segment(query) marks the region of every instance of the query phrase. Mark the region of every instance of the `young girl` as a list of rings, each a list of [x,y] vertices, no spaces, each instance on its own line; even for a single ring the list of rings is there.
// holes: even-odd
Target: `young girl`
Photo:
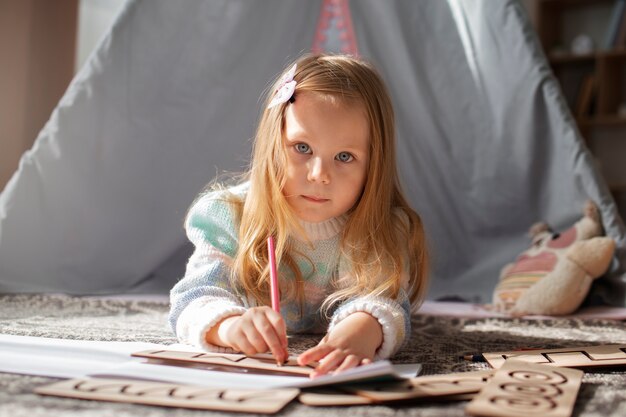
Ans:
[[[298,60],[282,74],[267,98],[255,138],[252,162],[245,182],[229,189],[216,189],[199,197],[189,211],[185,224],[188,237],[196,245],[184,278],[171,290],[170,322],[180,341],[212,351],[243,352],[248,355],[270,351],[280,363],[288,359],[286,333],[327,332],[321,342],[298,357],[300,366],[319,361],[313,376],[346,369],[390,356],[397,351],[410,333],[410,307],[417,308],[425,291],[427,263],[423,228],[419,217],[409,206],[400,189],[396,168],[394,114],[388,93],[379,75],[369,64],[349,56],[307,55]],[[275,238],[281,298],[281,314],[268,307],[270,297],[269,270],[266,242],[268,235]]]

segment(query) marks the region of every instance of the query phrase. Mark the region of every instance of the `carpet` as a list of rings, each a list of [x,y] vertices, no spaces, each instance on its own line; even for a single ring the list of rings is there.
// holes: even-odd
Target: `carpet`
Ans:
[[[423,363],[422,375],[489,369],[487,364],[460,361],[457,356],[470,353],[510,350],[522,347],[554,348],[609,343],[626,343],[626,322],[613,320],[566,318],[548,318],[536,320],[505,318],[468,318],[416,314],[412,320],[412,334],[404,349],[392,358],[393,363]],[[0,333],[18,335],[88,340],[172,343],[176,341],[166,322],[169,305],[164,301],[141,299],[72,297],[64,295],[0,295]],[[136,416],[224,416],[222,412],[211,412],[44,397],[32,393],[35,387],[53,382],[58,379],[34,376],[0,373],[0,416],[113,416],[117,417]],[[573,416],[590,417],[626,416],[626,368],[591,370],[585,374],[575,407]],[[309,407],[293,401],[277,415],[284,416],[318,416],[323,414],[327,417],[348,415],[352,417],[379,416],[465,416],[464,409],[466,402],[418,402],[404,404],[339,407]],[[318,336],[304,335],[290,338],[290,352],[296,354],[315,344]]]

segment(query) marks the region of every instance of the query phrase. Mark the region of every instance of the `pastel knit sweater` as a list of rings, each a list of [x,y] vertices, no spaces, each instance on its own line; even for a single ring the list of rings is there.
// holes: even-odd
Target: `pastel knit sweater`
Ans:
[[[207,343],[205,335],[213,326],[228,316],[242,314],[256,303],[231,286],[229,278],[231,265],[238,248],[238,229],[233,206],[224,199],[223,192],[211,192],[199,198],[191,208],[185,224],[187,235],[196,248],[188,262],[185,275],[171,290],[170,323],[180,342],[194,345],[210,351],[233,352],[232,350]],[[357,297],[344,301],[333,312],[329,321],[319,309],[325,298],[336,290],[337,278],[349,274],[348,262],[340,255],[340,236],[348,217],[345,215],[319,223],[301,222],[312,244],[299,240],[296,236],[291,237],[294,248],[309,257],[296,259],[304,280],[305,303],[301,311],[297,301],[281,299],[281,313],[285,321],[288,333],[321,333],[329,331],[343,319],[355,312],[367,312],[378,320],[383,330],[383,342],[376,354],[376,359],[387,358],[397,351],[410,333],[410,304],[404,288],[400,291],[397,299],[368,296]],[[229,190],[233,194],[245,198],[249,185],[245,183]],[[293,279],[293,273],[287,268],[279,268],[279,280]]]

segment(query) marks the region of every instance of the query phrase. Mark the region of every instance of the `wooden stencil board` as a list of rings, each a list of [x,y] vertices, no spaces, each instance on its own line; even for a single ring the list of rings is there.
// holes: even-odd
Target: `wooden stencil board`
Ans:
[[[468,405],[465,410],[469,415],[482,416],[507,417],[526,417],[530,416],[553,417],[566,417],[571,416],[578,391],[581,384],[583,374],[580,370],[543,365],[514,360],[507,360],[490,381]]]
[[[519,351],[484,353],[483,356],[492,367],[499,368],[509,359],[514,359],[526,362],[555,366],[576,368],[581,367],[614,366],[622,366],[626,365],[626,344],[617,344],[613,345],[602,345],[554,349]]]
[[[373,383],[354,385],[344,385],[335,389],[317,390],[313,392],[304,392],[300,394],[299,401],[309,406],[337,406],[356,405],[422,399],[448,401],[470,400],[486,384],[496,371],[490,370],[486,371],[479,371],[418,377],[400,381]]]
[[[477,393],[485,386],[494,373],[491,369],[484,371],[479,371],[417,377],[398,382],[390,383],[355,385],[349,385],[341,388],[347,391],[369,398],[373,401],[378,402],[399,401],[411,399],[426,398],[432,399],[436,397],[450,397],[465,394]],[[464,396],[463,399],[468,398]]]
[[[368,398],[355,394],[339,391],[341,390],[325,389],[319,389],[317,390],[304,392],[299,395],[298,400],[305,405],[314,406],[342,406],[363,405],[372,404],[374,401]]]
[[[291,357],[283,366],[278,366],[275,359],[270,355],[258,355],[251,357],[241,354],[211,353],[213,352],[194,352],[167,350],[147,350],[133,353],[132,356],[146,358],[152,360],[193,364],[200,364],[205,365],[242,368],[261,371],[304,376],[308,376],[313,370],[314,366],[302,366],[298,365],[295,359]]]
[[[90,378],[81,378],[68,380],[37,388],[35,392],[39,394],[81,399],[130,403],[149,405],[223,411],[271,414],[275,414],[299,394],[299,389],[240,390],[207,388],[196,386],[166,383],[138,381],[118,379]]]

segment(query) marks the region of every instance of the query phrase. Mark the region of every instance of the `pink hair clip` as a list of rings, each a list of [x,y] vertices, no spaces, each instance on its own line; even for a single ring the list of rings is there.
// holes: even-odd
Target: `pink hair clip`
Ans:
[[[279,86],[275,92],[273,98],[269,104],[267,108],[269,109],[277,105],[285,102],[292,99],[295,89],[297,83],[294,79],[295,74],[297,65],[295,63],[292,68],[286,73],[280,81]]]

